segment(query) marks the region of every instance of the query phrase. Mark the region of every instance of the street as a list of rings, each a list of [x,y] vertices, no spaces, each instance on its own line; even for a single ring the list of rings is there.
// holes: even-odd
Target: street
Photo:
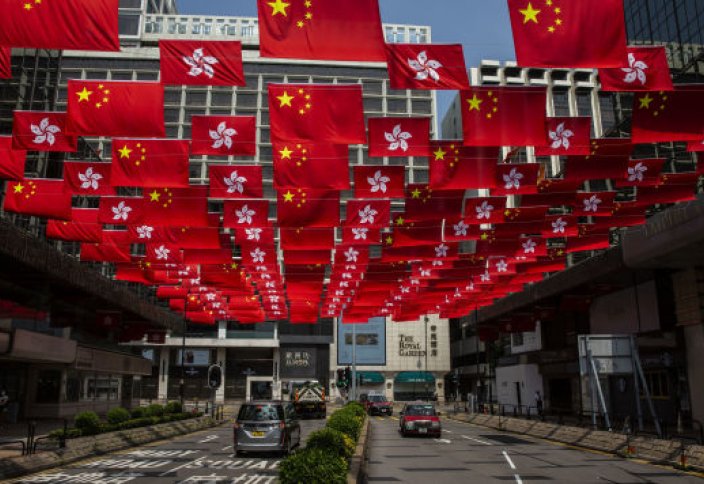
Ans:
[[[412,437],[404,438],[398,433],[399,419],[395,416],[390,418],[372,417],[372,436],[369,466],[369,482],[440,483],[473,482],[477,483],[512,482],[519,484],[524,482],[587,483],[617,483],[621,484],[652,483],[688,483],[703,482],[700,478],[668,469],[616,458],[607,454],[580,450],[524,436],[501,432],[443,419],[443,435],[441,439]]]

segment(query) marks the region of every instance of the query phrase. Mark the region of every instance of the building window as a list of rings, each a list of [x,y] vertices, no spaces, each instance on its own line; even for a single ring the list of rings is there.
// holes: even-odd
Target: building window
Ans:
[[[664,371],[654,371],[652,372],[646,372],[644,376],[652,397],[656,399],[668,399],[670,396],[667,373]],[[641,389],[641,397],[645,396],[643,389]]]
[[[59,403],[61,388],[61,371],[55,370],[43,370],[38,373],[36,392],[36,403]]]
[[[110,401],[119,399],[120,379],[107,376],[103,376],[101,377],[92,377],[86,378],[86,386],[87,392],[86,396],[88,400]]]

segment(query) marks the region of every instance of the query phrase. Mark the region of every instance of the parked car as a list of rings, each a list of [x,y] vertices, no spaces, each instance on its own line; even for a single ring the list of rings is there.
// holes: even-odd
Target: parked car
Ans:
[[[369,394],[366,399],[364,403],[366,410],[369,415],[386,415],[390,416],[393,415],[393,403],[389,401],[383,394]]]
[[[440,418],[440,414],[433,404],[425,402],[413,402],[405,405],[401,413],[400,424],[400,431],[403,437],[411,435],[427,435],[439,438],[442,433],[442,428]]]
[[[301,427],[293,403],[276,401],[256,401],[243,404],[234,425],[234,433],[233,448],[236,455],[241,452],[264,452],[275,451],[289,454],[295,446],[300,445],[301,437]]]

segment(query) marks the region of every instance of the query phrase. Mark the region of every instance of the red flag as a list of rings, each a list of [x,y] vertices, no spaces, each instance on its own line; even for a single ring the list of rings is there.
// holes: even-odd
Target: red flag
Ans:
[[[285,264],[296,264],[300,265],[309,264],[329,264],[331,259],[331,250],[285,250],[283,259],[284,259]],[[315,292],[318,296],[322,289]],[[291,297],[290,288],[289,289],[289,297]]]
[[[570,253],[585,251],[599,250],[608,249],[610,246],[610,236],[608,232],[603,234],[598,234],[575,237],[568,240],[566,245],[565,252]]]
[[[113,186],[138,187],[162,187],[185,188],[189,187],[189,146],[188,141],[164,139],[113,139],[112,148],[113,169],[111,182]]]
[[[690,152],[704,152],[704,140],[699,140],[695,141],[692,141],[688,143],[687,147],[687,151]]]
[[[476,225],[471,225],[459,217],[452,219],[446,219],[444,226],[443,241],[448,242],[459,242],[471,240],[478,240],[480,236],[479,233],[479,227]]]
[[[24,178],[26,155],[25,151],[12,149],[12,138],[8,136],[0,136],[0,179],[21,180]]]
[[[536,146],[535,151],[535,156],[543,156],[588,155],[591,153],[591,149],[590,140],[592,121],[591,117],[554,117],[546,119],[547,143],[545,146]]]
[[[71,220],[71,194],[64,191],[64,185],[63,180],[35,179],[24,179],[24,180],[8,184],[7,192],[5,196],[3,209],[7,212],[11,212],[34,216],[64,220]]]
[[[691,106],[704,106],[704,90],[699,86],[690,85],[685,87],[678,87],[674,92],[642,93],[636,96],[634,101],[632,121],[632,143],[644,143],[678,141],[701,141],[704,130],[704,118],[698,114]]]
[[[383,228],[389,226],[390,216],[390,200],[375,200],[371,201],[361,200],[347,200],[347,219],[345,223],[346,227],[364,227]]]
[[[381,234],[380,229],[376,228],[358,227],[342,227],[342,245],[380,245]]]
[[[577,194],[574,202],[572,214],[578,216],[611,216],[612,214],[616,192],[586,192]]]
[[[546,136],[545,122],[546,98],[546,89],[541,87],[474,87],[469,90],[461,92],[461,96],[464,142],[465,146],[541,146],[545,144]]]
[[[443,239],[442,220],[429,221],[414,223],[398,225],[394,228],[393,235],[393,247],[404,247],[440,243]]]
[[[335,242],[335,232],[334,228],[318,228],[314,229],[308,228],[281,228],[280,237],[280,245],[282,250],[330,250],[334,248]]]
[[[616,181],[618,187],[631,186],[656,186],[660,180],[660,173],[666,160],[662,158],[657,159],[643,159],[629,160],[627,168],[623,173],[621,179]]]
[[[497,166],[497,186],[492,191],[492,195],[511,195],[537,193],[537,182],[541,166],[539,163],[524,164],[502,164]]]
[[[404,198],[405,170],[404,166],[354,166],[355,190],[355,198],[363,199],[366,198]]]
[[[572,237],[578,235],[578,229],[576,217],[560,215],[558,216],[549,216],[545,218],[544,226],[541,232],[542,237],[547,238],[553,238]]]
[[[269,84],[268,91],[270,114],[271,138],[273,142],[283,141],[324,142],[339,144],[365,144],[366,138],[363,110],[361,85],[343,84],[330,85],[316,84]]]
[[[432,141],[431,146],[430,167],[430,187],[434,189],[490,189],[496,185],[496,168],[500,149],[496,147],[486,148],[463,147],[461,141]]]
[[[73,194],[86,196],[115,195],[115,190],[111,185],[111,175],[112,163],[70,162],[66,161],[64,165],[63,177],[67,190]]]
[[[298,143],[279,143],[273,145],[273,153],[274,185],[275,189],[300,188],[325,189],[346,190],[350,188],[349,171],[349,148],[345,145]]]
[[[340,224],[340,216],[339,202],[340,198],[339,192],[335,191],[315,190],[298,189],[278,192],[277,213],[279,227],[303,227],[334,227]]]
[[[192,123],[191,134],[192,138],[191,153],[198,154],[223,156],[238,155],[254,156],[256,152],[256,117],[252,116],[192,116]]]
[[[11,62],[11,48],[5,47],[0,47],[0,79],[12,79]]]
[[[188,188],[174,188],[150,189],[143,197],[144,201],[143,208],[143,222],[159,226],[194,227],[209,227],[207,194],[209,189],[204,186],[193,186]]]
[[[508,0],[509,9],[518,65],[529,67],[624,67],[626,62],[626,35],[623,0],[601,0],[597,2],[590,0],[551,0],[547,3],[543,2],[523,0]]]
[[[482,197],[480,198],[471,198],[466,200],[464,214],[465,212],[465,222],[471,225],[494,224],[503,222],[504,218],[504,212],[507,201],[506,197]]]
[[[384,118],[369,118],[369,156],[376,157],[403,157],[412,156],[427,157],[429,153],[430,127],[430,118],[409,118],[388,117]]]
[[[102,225],[98,221],[98,209],[73,208],[71,211],[71,221],[48,220],[47,224],[46,233],[47,238],[67,241],[71,241],[91,243],[99,243],[102,239]]]
[[[140,197],[101,197],[99,204],[99,221],[104,224],[120,225],[137,224],[142,220],[143,214],[143,199]]]
[[[13,128],[13,148],[20,150],[55,152],[77,152],[77,137],[68,135],[66,131],[67,117],[65,112],[21,111],[14,111]]]
[[[260,47],[262,57],[349,61],[385,61],[384,42],[380,14],[377,0],[338,0],[334,2],[263,0],[258,0]]]
[[[0,10],[3,14],[3,27],[0,33],[0,45],[16,47],[44,49],[73,50],[120,51],[118,32],[118,0],[73,0],[69,1],[35,0],[28,1],[0,0]]]
[[[394,44],[386,44],[386,57],[388,65],[390,84],[393,89],[440,90],[461,90],[470,88],[462,45],[458,44]]]
[[[80,251],[80,260],[90,262],[127,263],[131,261],[131,257],[130,253],[131,247],[129,244],[124,245],[106,244],[90,244],[82,243]]]
[[[157,82],[117,81],[94,81],[69,79],[67,97],[68,95],[67,110],[68,116],[67,129],[69,133],[80,135],[138,137],[152,137],[161,138],[165,137],[164,116],[164,94],[163,86]]]
[[[264,200],[240,200],[232,201],[226,200],[224,204],[224,209],[223,226],[227,228],[251,228],[249,227],[261,228],[268,227],[269,202]]]
[[[234,199],[249,198],[263,198],[262,166],[238,166],[209,165],[210,191],[209,197],[213,198]]]
[[[242,59],[242,44],[238,41],[169,40],[159,40],[161,79],[162,84],[181,85],[207,85],[240,86],[246,85],[244,77]]]
[[[428,185],[412,184],[408,184],[407,193],[405,204],[405,219],[409,222],[413,222],[427,220],[437,220],[441,218],[453,219],[461,215],[464,195],[464,190],[433,190]]]
[[[624,91],[628,92],[649,91],[670,91],[674,89],[666,54],[665,47],[629,47],[627,57],[627,67],[607,69],[599,69],[599,75],[602,86],[602,91]]]
[[[160,243],[153,243],[149,244],[146,244],[146,255],[145,260],[152,263],[167,264],[178,263],[182,261],[182,255],[179,247],[172,245]]]

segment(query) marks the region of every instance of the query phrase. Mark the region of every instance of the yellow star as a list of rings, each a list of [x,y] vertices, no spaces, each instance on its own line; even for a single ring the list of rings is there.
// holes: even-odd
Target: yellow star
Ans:
[[[29,3],[25,3],[24,8],[29,11],[30,10],[32,9],[32,5]]]
[[[280,107],[289,106],[287,107],[292,107],[291,101],[295,98],[292,96],[288,95],[287,91],[283,91],[285,92],[281,96],[277,96],[277,98],[280,102]]]
[[[554,33],[555,32],[555,28],[554,26],[550,26],[548,29],[548,30],[550,33]]]
[[[161,194],[156,190],[155,190],[149,194],[151,203],[152,202],[159,202]]]
[[[79,92],[75,93],[79,96],[78,102],[89,101],[90,96],[93,92],[92,91],[88,91],[86,87],[84,86],[83,90]]]
[[[443,150],[440,146],[436,152],[434,152],[435,160],[444,160],[445,158],[446,152],[444,151]]]
[[[481,236],[481,240],[485,241],[488,240],[489,237],[487,233],[485,231]]]
[[[526,8],[518,11],[524,16],[523,24],[527,24],[530,20],[531,21],[537,24],[538,22],[537,16],[541,11],[533,8],[532,4],[529,2]]]
[[[286,203],[292,203],[294,199],[294,194],[293,194],[289,191],[283,195],[285,204]]]
[[[411,194],[413,199],[416,199],[420,198],[421,192],[417,187],[416,190],[415,188]]]
[[[475,110],[480,111],[481,111],[481,104],[484,101],[480,98],[475,94],[474,94],[472,99],[468,99],[467,101],[469,104],[469,111]]]
[[[400,226],[402,226],[405,222],[405,220],[400,216],[399,216],[396,221],[396,224]]]
[[[14,187],[14,193],[19,194],[23,193],[24,187],[21,183],[17,183]]]
[[[294,152],[287,147],[284,147],[284,149],[279,151],[282,160],[285,159],[289,159],[290,161],[292,153]]]
[[[297,23],[297,27],[302,28],[304,27],[304,22],[302,21],[298,21]]]
[[[385,241],[387,245],[391,245],[393,242],[393,238],[390,236],[388,236],[385,240]]]
[[[287,16],[286,8],[287,8],[291,5],[281,0],[276,0],[272,2],[268,2],[268,4],[272,9],[272,17],[278,14],[282,14],[283,16]]]
[[[649,93],[643,97],[639,98],[640,106],[638,106],[642,109],[649,109],[651,104],[654,99],[651,97]]]
[[[129,157],[131,153],[133,150],[129,149],[126,144],[122,149],[118,150],[118,151],[120,154],[120,158],[125,158],[129,159]]]
[[[310,8],[312,6],[312,2],[310,0],[306,0],[304,4],[306,8]]]
[[[314,15],[310,12],[307,12],[305,16],[305,17],[307,20],[311,20],[313,16]]]

